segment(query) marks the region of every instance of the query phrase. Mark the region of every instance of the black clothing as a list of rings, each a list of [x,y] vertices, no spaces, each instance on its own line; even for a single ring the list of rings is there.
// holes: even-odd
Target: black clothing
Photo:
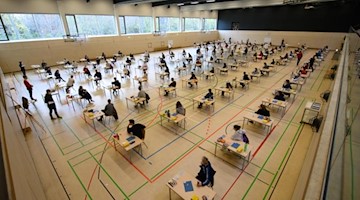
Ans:
[[[268,110],[264,109],[262,109],[260,108],[259,110],[255,112],[257,114],[269,117],[270,116],[270,112]]]
[[[133,125],[129,125],[127,128],[127,132],[130,134],[132,134],[140,138],[140,139],[144,139],[145,137],[145,128],[147,127],[141,124],[135,124]]]
[[[51,118],[52,119],[53,119],[52,114],[53,110],[54,110],[57,117],[60,118],[60,117],[57,112],[56,106],[51,94],[47,93],[45,96],[44,100],[47,105],[49,109],[49,114]]]

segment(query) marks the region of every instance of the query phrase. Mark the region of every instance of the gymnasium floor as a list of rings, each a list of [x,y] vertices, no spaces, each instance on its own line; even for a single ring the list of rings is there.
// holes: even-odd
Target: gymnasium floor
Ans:
[[[119,115],[118,122],[112,118],[104,123],[95,121],[96,130],[90,121],[84,122],[81,105],[74,102],[74,108],[65,102],[65,93],[61,91],[60,103],[54,96],[59,114],[64,118],[60,120],[50,120],[47,107],[41,100],[41,96],[48,87],[48,83],[32,71],[27,72],[30,81],[34,86],[34,96],[39,100],[29,108],[41,126],[36,125],[38,133],[32,132],[26,136],[30,140],[38,134],[58,173],[71,199],[169,199],[169,192],[165,183],[178,173],[186,172],[196,177],[202,156],[207,156],[216,172],[214,190],[217,194],[214,199],[290,199],[292,195],[311,137],[313,133],[311,127],[300,123],[306,102],[314,100],[320,101],[320,94],[331,87],[332,81],[323,78],[326,72],[335,62],[331,60],[332,51],[311,75],[298,93],[294,102],[291,97],[284,116],[275,108],[270,108],[271,118],[274,122],[273,128],[268,136],[264,128],[258,125],[244,124],[252,147],[251,161],[242,172],[242,159],[219,150],[214,157],[215,140],[224,133],[233,134],[232,126],[236,124],[243,125],[243,116],[257,110],[263,98],[272,97],[273,89],[280,88],[285,80],[289,78],[296,65],[296,59],[292,60],[288,66],[278,66],[276,72],[271,72],[269,77],[260,77],[260,83],[250,82],[250,90],[244,90],[240,87],[236,87],[234,98],[229,100],[228,96],[222,97],[218,94],[215,98],[216,103],[214,111],[207,108],[198,109],[192,105],[192,98],[205,94],[208,89],[218,86],[225,86],[226,81],[238,77],[242,77],[243,71],[251,72],[253,68],[263,66],[263,61],[251,62],[249,67],[231,71],[226,75],[216,74],[214,79],[200,79],[200,71],[197,71],[199,81],[198,88],[182,87],[181,78],[174,70],[175,64],[168,61],[171,76],[177,80],[177,97],[169,96],[165,97],[159,87],[163,82],[155,73],[154,62],[150,60],[148,84],[144,83],[144,88],[151,98],[149,106],[138,110],[130,103],[127,109],[125,98],[137,94],[138,83],[123,79],[120,95],[112,98]],[[119,146],[115,152],[111,134],[125,131],[130,118],[147,126],[145,142],[148,147],[142,146],[142,155],[136,152],[124,152]],[[158,114],[168,109],[174,113],[176,101],[181,101],[186,108],[186,129],[180,128],[168,123],[161,126]],[[103,109],[109,96],[109,91],[98,89],[84,78],[76,77],[75,89],[82,85],[90,92],[95,101],[96,108]],[[28,98],[28,94],[22,82],[21,73],[15,73],[14,80],[18,92]],[[104,78],[104,85],[109,85],[115,75],[110,73],[106,74],[102,71]],[[305,52],[300,65],[316,52],[310,49]],[[60,73],[66,81],[69,75],[63,68]],[[161,52],[150,53],[151,58],[158,57]],[[181,199],[176,194],[172,193],[172,199]],[[186,50],[195,54],[195,48],[188,48]],[[178,49],[174,51],[177,56],[183,49]],[[322,108],[321,115],[325,113],[327,105]],[[132,75],[136,65],[132,65]],[[136,74],[140,76],[140,71],[136,70]],[[272,56],[266,62],[271,62]],[[129,153],[132,155],[130,163]],[[275,56],[286,54],[284,52]],[[40,160],[37,164],[42,165]]]

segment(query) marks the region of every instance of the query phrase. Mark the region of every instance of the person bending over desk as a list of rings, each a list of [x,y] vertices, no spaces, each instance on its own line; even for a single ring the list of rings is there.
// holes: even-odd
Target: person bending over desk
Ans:
[[[116,110],[113,104],[112,104],[110,99],[108,99],[108,103],[102,111],[103,113],[104,111],[105,116],[112,116],[116,119],[114,120],[118,120],[118,115]],[[98,121],[102,121],[103,120],[103,116],[101,116],[98,120]]]
[[[60,84],[61,80],[65,82],[65,80],[61,77],[60,73],[61,72],[57,69],[54,74],[55,75],[55,79],[60,81],[59,82]]]
[[[283,88],[287,90],[293,89],[292,88],[289,80],[287,79],[284,83],[282,87]]]
[[[92,97],[88,91],[81,86],[79,86],[78,93],[80,96],[80,97],[85,99],[88,100],[89,103],[94,102],[92,99]]]
[[[209,162],[208,158],[204,156],[202,159],[200,167],[200,170],[197,175],[196,178],[199,182],[198,181],[197,186],[206,186],[213,187],[214,183],[214,176],[216,172],[212,167],[210,162]]]
[[[185,112],[186,112],[184,107],[183,106],[180,101],[177,101],[176,106],[176,114],[180,114],[185,116]]]
[[[229,81],[227,81],[226,84],[225,88],[229,89],[230,91],[234,88],[233,87]],[[225,93],[225,91],[222,91],[221,94],[223,97]]]
[[[245,72],[243,72],[243,81],[249,81],[250,79],[247,73]],[[243,89],[245,87],[245,83],[240,83],[240,84],[242,87]]]
[[[132,118],[131,120],[130,118],[129,123],[127,127],[127,133],[134,135],[143,140],[144,140],[145,136],[145,130],[146,126],[142,124],[137,123],[136,125],[135,122]]]
[[[99,85],[99,81],[103,80],[102,79],[102,75],[99,71],[95,70],[94,79],[96,80],[94,80],[96,84],[97,87]]]
[[[255,112],[256,114],[261,115],[266,117],[270,117],[270,112],[267,110],[265,105],[263,104],[261,104],[258,110],[258,111]]]
[[[175,89],[176,86],[176,82],[173,77],[172,79],[171,77],[171,83],[167,86],[170,87],[174,87]],[[168,96],[169,92],[169,91],[165,89],[164,92],[165,92],[164,96]]]
[[[194,80],[196,85],[197,85],[197,81],[196,83],[197,79],[197,78],[194,73],[195,72],[191,72],[191,78],[190,76],[189,80]],[[192,82],[188,82],[188,83],[190,86],[191,89],[193,86]]]
[[[213,94],[211,89],[208,89],[208,93],[203,97],[203,99],[212,100],[213,100]],[[198,106],[198,108],[202,108],[203,103],[201,101]]]
[[[240,128],[242,127],[238,125],[234,125],[233,128],[235,132],[231,137],[232,140],[238,141],[242,141],[246,143],[248,143],[250,142],[246,139],[244,138],[247,138],[246,133],[247,132],[243,129]]]
[[[285,99],[284,95],[281,91],[277,91],[275,94],[275,95],[274,99],[282,101],[285,101]]]
[[[85,65],[83,69],[84,74],[88,76],[89,77],[91,77],[91,73],[89,69],[88,69],[86,65]]]
[[[114,81],[112,82],[113,92],[114,96],[116,92],[117,94],[118,92],[118,91],[121,87],[121,83],[118,81],[116,77],[114,77]]]

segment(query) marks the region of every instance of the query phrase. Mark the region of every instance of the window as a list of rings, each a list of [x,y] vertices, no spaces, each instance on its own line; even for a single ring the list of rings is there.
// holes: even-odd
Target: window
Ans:
[[[120,23],[121,34],[129,34],[148,33],[152,33],[153,31],[153,19],[152,17],[136,16],[121,16],[119,17]]]
[[[157,31],[164,32],[179,32],[180,28],[180,19],[175,17],[156,17],[156,25]]]
[[[0,18],[0,41],[4,41],[8,40],[4,27],[3,22],[2,24],[1,16]]]
[[[64,34],[64,30],[60,18],[59,14],[1,14],[1,18],[2,18],[7,35],[10,40],[23,40],[30,39],[51,38],[60,38]],[[2,38],[3,33],[0,33]]]
[[[215,19],[204,19],[204,23],[203,30],[216,30],[216,26],[217,20]]]
[[[200,21],[201,22],[200,18],[185,18],[184,21],[184,25],[185,29],[183,30],[188,31],[199,31],[201,29],[201,25]]]
[[[89,36],[104,35],[117,35],[115,20],[113,16],[107,15],[66,15],[66,18],[68,25],[69,30],[71,35],[85,34]]]

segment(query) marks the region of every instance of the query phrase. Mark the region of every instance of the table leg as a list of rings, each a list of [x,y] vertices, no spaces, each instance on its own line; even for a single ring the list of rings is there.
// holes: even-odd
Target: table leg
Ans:
[[[171,189],[169,187],[169,199],[171,200]]]
[[[128,109],[128,99],[126,97],[126,103]]]
[[[243,118],[243,123],[242,128],[244,128],[244,126],[246,118]]]
[[[93,125],[95,130],[96,130],[95,123],[95,118],[91,121],[93,121]]]

